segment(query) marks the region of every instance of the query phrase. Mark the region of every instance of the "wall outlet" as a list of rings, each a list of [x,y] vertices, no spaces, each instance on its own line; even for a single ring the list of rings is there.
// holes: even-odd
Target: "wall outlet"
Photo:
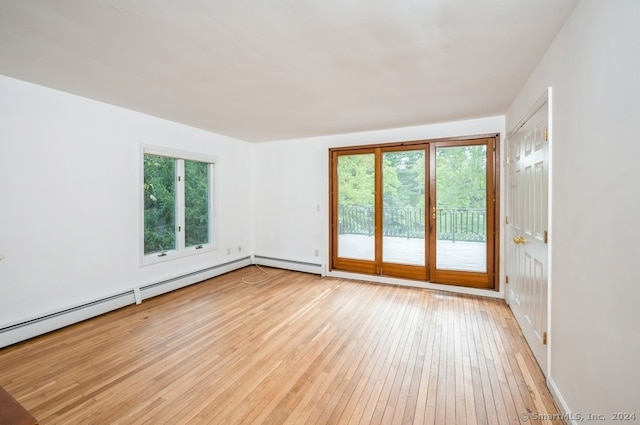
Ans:
[[[230,255],[231,254],[231,250],[229,247],[227,250],[227,255]]]
[[[319,250],[317,249],[315,249],[314,254],[315,252],[315,257],[319,257]]]
[[[237,249],[240,253],[242,250],[242,246],[240,245],[239,244]]]

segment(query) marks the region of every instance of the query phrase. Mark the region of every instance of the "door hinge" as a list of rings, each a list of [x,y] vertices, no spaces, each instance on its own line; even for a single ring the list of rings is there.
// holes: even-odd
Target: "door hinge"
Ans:
[[[548,232],[546,229],[543,234],[543,239],[545,244],[549,243],[548,242]]]
[[[507,216],[505,216],[505,224],[509,224],[509,217]]]
[[[547,331],[543,332],[542,341],[543,345],[547,345],[547,332],[545,332]]]
[[[509,276],[505,276],[505,283],[508,284],[509,284]]]
[[[547,142],[548,142],[548,127],[545,127],[544,130],[544,141]]]

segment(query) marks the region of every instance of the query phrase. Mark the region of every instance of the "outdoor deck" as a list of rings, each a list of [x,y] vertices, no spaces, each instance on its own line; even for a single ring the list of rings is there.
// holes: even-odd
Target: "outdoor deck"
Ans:
[[[486,272],[486,242],[475,242],[439,240],[437,244],[437,258],[436,265],[438,269]],[[395,263],[423,265],[425,256],[424,245],[424,239],[384,236],[383,241],[383,256],[385,261]],[[373,259],[374,253],[374,236],[347,234],[339,235],[339,256],[347,258]]]

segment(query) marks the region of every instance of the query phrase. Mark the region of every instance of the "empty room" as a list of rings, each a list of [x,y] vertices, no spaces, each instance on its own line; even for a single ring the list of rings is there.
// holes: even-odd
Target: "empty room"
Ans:
[[[637,266],[640,87],[640,2],[633,0],[456,0],[250,1],[0,0],[0,424],[569,424],[640,423],[640,273]]]

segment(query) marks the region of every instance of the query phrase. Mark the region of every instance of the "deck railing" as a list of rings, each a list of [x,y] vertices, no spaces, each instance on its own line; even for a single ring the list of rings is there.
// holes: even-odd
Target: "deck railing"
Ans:
[[[443,208],[436,211],[436,232],[438,240],[465,241],[473,241],[482,242],[486,241],[486,211],[482,209],[476,209],[454,208],[450,209]],[[421,208],[394,208],[388,207],[383,209],[383,236],[414,238],[425,238],[425,210]],[[340,206],[338,212],[339,226],[338,230],[339,234],[350,234],[373,235],[374,227],[374,213],[372,207],[350,206]]]

